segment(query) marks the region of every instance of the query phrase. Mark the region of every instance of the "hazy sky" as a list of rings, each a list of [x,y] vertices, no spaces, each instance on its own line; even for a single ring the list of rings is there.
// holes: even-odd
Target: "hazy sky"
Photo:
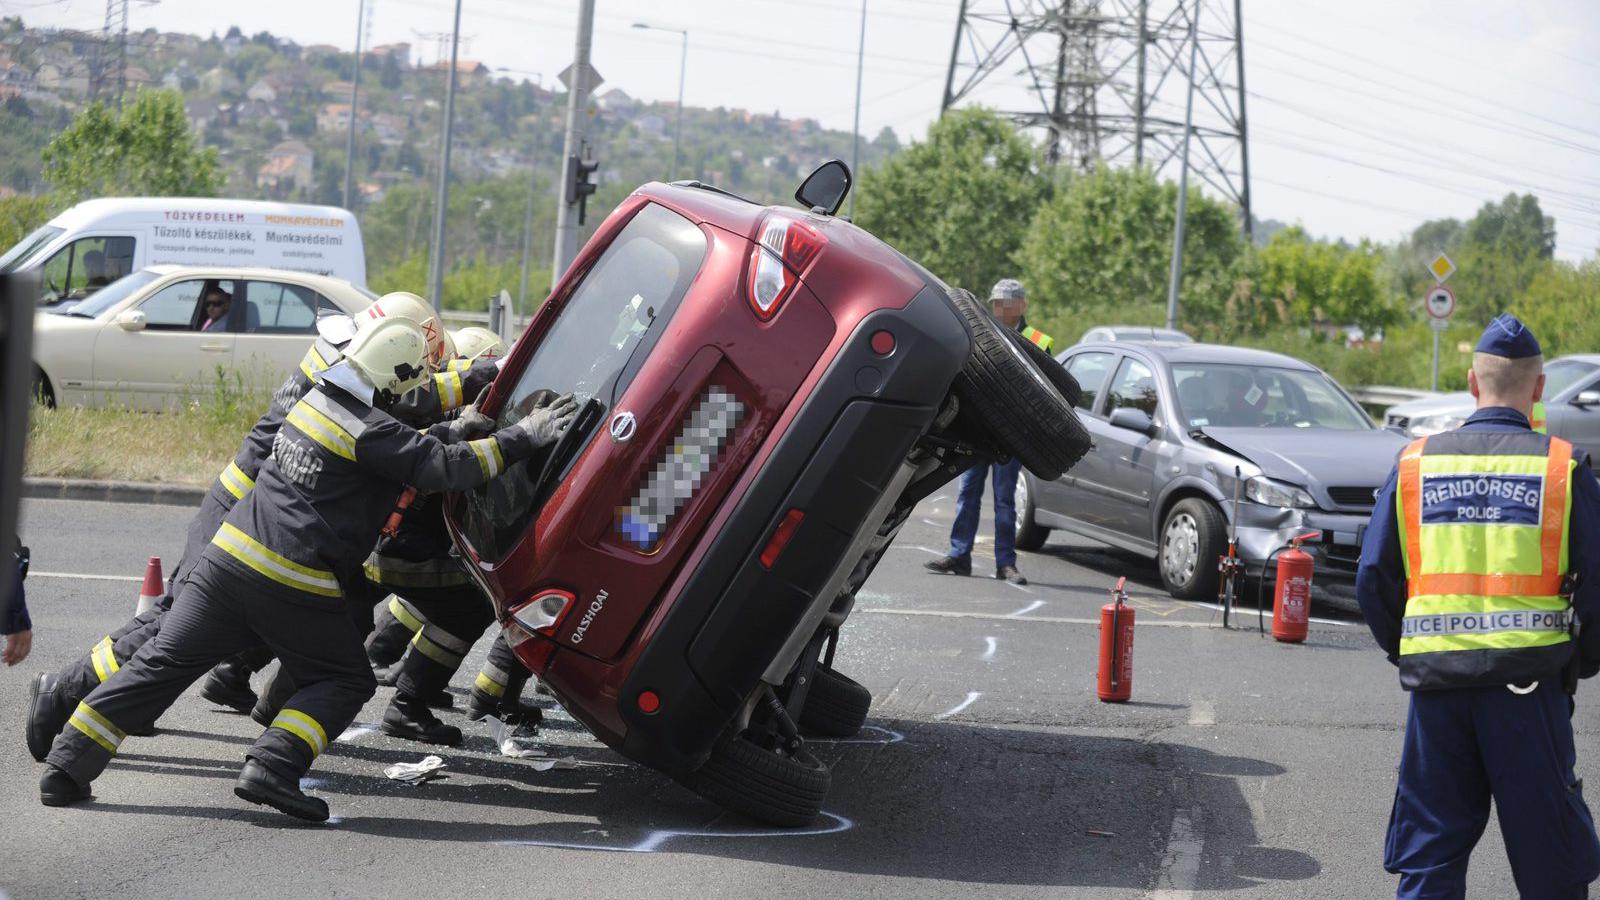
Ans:
[[[1600,1],[1577,0],[1243,0],[1255,215],[1301,223],[1316,235],[1393,240],[1427,217],[1469,217],[1483,202],[1513,191],[1534,191],[1557,222],[1560,257],[1591,257],[1600,246]],[[859,0],[598,0],[593,62],[608,84],[646,99],[674,99],[678,82],[679,36],[630,28],[638,19],[690,30],[685,102],[814,117],[833,128],[851,128]],[[869,137],[887,125],[906,138],[918,138],[938,112],[958,0],[869,0],[862,132]],[[542,73],[547,84],[571,60],[578,0],[464,0],[462,55],[498,67]],[[237,24],[248,34],[265,30],[303,42],[353,46],[357,0],[163,0],[153,7],[134,0],[130,26],[207,33]],[[451,0],[372,0],[374,42],[411,41],[425,60],[435,57],[434,43],[417,34],[450,30]],[[22,15],[28,24],[99,28],[105,10],[103,0],[0,0],[0,12]]]

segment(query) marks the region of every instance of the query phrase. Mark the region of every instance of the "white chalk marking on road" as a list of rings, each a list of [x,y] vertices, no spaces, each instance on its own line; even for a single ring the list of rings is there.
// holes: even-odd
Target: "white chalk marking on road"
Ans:
[[[921,518],[921,522],[927,525],[935,527],[940,527],[941,524],[930,518],[924,517]]]
[[[862,613],[938,617],[945,618],[965,618],[989,620],[1078,625],[1100,625],[1099,619],[1053,616],[1020,616],[1015,613],[1005,614],[958,611],[902,609],[871,607],[858,607],[855,612]],[[1220,630],[1220,623],[1205,621],[1177,621],[1161,619],[1153,619],[1138,623],[1138,627],[1214,628]],[[1348,627],[1365,627],[1360,623],[1330,621],[1326,624]]]
[[[837,745],[852,744],[888,745],[905,741],[904,734],[890,729],[868,725],[863,725],[861,730],[877,732],[884,736],[880,738],[863,737],[843,738],[810,737],[806,739],[808,743],[817,744],[833,744]]]
[[[1043,600],[1035,600],[1027,606],[1008,615],[1007,618],[1018,618],[1023,616],[1030,612],[1038,609],[1047,603]]]
[[[53,572],[30,570],[28,578],[55,578],[79,580],[96,580],[134,582],[142,583],[143,577],[139,576],[109,575]]]
[[[1223,609],[1220,604],[1198,601],[1187,601],[1185,605],[1219,612]],[[1362,624],[1326,618],[1309,617],[1308,621],[1316,624],[1343,625]],[[1235,606],[1233,614],[1243,619],[1255,613],[1254,609],[1243,607]],[[1275,618],[1271,610],[1264,610],[1264,620],[1269,623]]]
[[[984,661],[990,661],[994,658],[997,648],[997,638],[994,636],[985,636],[986,646],[986,650],[979,658]]]
[[[1197,834],[1192,825],[1190,811],[1180,809],[1175,813],[1166,849],[1155,889],[1147,895],[1148,900],[1189,900],[1193,897],[1201,862],[1204,842],[1203,837]]]
[[[369,734],[375,733],[379,730],[377,726],[364,723],[353,723],[335,739],[338,742],[351,742],[360,737]]]
[[[1215,710],[1212,701],[1205,699],[1197,699],[1192,702],[1188,724],[1192,726],[1210,726],[1215,724]]]
[[[935,719],[943,719],[948,718],[964,710],[982,696],[982,692],[974,691],[969,691],[965,699],[954,707],[944,712],[934,716]]]
[[[941,551],[921,545],[906,545],[892,544],[889,549],[900,549],[917,551],[936,556],[944,556],[945,554]]]
[[[1026,586],[1012,583],[1008,581],[1003,583],[1010,587],[1031,595],[1035,593],[1032,589]]]
[[[820,836],[853,829],[855,822],[845,817],[825,811],[820,814],[832,822],[809,829],[778,829],[739,831],[683,830],[661,829],[650,831],[636,843],[625,845],[610,845],[599,843],[568,842],[531,839],[509,839],[492,842],[501,846],[533,846],[566,849],[630,853],[654,853],[674,837],[700,838],[726,838],[733,839]]]

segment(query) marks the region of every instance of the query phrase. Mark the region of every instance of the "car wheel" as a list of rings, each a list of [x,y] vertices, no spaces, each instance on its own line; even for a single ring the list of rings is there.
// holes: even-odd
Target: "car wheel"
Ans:
[[[47,377],[40,368],[34,367],[32,379],[31,396],[33,400],[48,408],[54,408],[56,404],[52,388]]]
[[[761,822],[782,827],[799,827],[812,823],[820,812],[831,783],[831,776],[827,767],[802,747],[795,755],[786,755],[761,747],[740,734],[714,750],[703,766],[685,778],[684,784],[699,795],[724,808]]]
[[[1028,476],[1019,474],[1015,494],[1015,544],[1018,549],[1029,551],[1036,551],[1042,548],[1046,541],[1051,529],[1038,525],[1035,519],[1035,508]]]
[[[870,691],[861,684],[829,667],[818,665],[814,671],[813,679],[800,714],[798,725],[805,733],[830,737],[851,737],[860,732],[868,714],[872,697]]]
[[[1164,586],[1173,596],[1183,599],[1202,599],[1216,595],[1219,575],[1216,562],[1225,548],[1225,525],[1222,513],[1212,504],[1199,498],[1187,498],[1174,505],[1163,523],[1159,545],[1158,566]]]
[[[973,339],[972,354],[953,385],[964,411],[995,438],[1001,450],[1012,455],[1039,478],[1053,480],[1065,472],[1088,451],[1091,439],[1062,390],[1049,380],[1021,345],[1026,342],[1010,338],[969,291],[956,289],[949,292],[952,305],[966,323]],[[1010,402],[996,402],[1001,397]]]

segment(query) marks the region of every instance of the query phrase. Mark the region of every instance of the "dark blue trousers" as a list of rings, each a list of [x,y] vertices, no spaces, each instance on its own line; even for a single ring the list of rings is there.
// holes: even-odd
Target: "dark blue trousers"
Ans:
[[[1015,538],[1015,493],[1021,465],[1015,458],[1006,463],[991,466],[983,464],[972,466],[960,476],[955,518],[952,529],[949,556],[957,558],[966,557],[971,554],[980,518],[985,477],[992,470],[995,516],[995,568],[1016,565]]]
[[[1587,898],[1587,885],[1600,875],[1600,842],[1574,770],[1575,753],[1570,700],[1557,678],[1550,678],[1523,696],[1502,686],[1416,692],[1412,693],[1397,787],[1385,849],[1384,869],[1400,876],[1398,898],[1463,898],[1469,858],[1487,823],[1492,797],[1519,894],[1524,898]]]

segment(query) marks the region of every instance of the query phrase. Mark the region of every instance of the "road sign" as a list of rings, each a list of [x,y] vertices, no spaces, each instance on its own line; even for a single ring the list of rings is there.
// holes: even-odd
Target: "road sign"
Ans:
[[[593,91],[605,82],[594,66],[585,64],[586,77],[583,89],[583,93],[592,95]],[[560,83],[570,91],[573,87],[572,75],[576,64],[570,64],[557,75]]]
[[[1443,332],[1447,330],[1449,326],[1449,319],[1437,318],[1430,318],[1429,323],[1430,327],[1436,332]]]
[[[1427,293],[1425,300],[1425,307],[1429,316],[1440,322],[1446,322],[1453,314],[1456,304],[1456,297],[1450,289],[1442,285],[1438,285]]]
[[[1438,283],[1443,284],[1457,268],[1452,260],[1442,252],[1428,264],[1428,268]]]

